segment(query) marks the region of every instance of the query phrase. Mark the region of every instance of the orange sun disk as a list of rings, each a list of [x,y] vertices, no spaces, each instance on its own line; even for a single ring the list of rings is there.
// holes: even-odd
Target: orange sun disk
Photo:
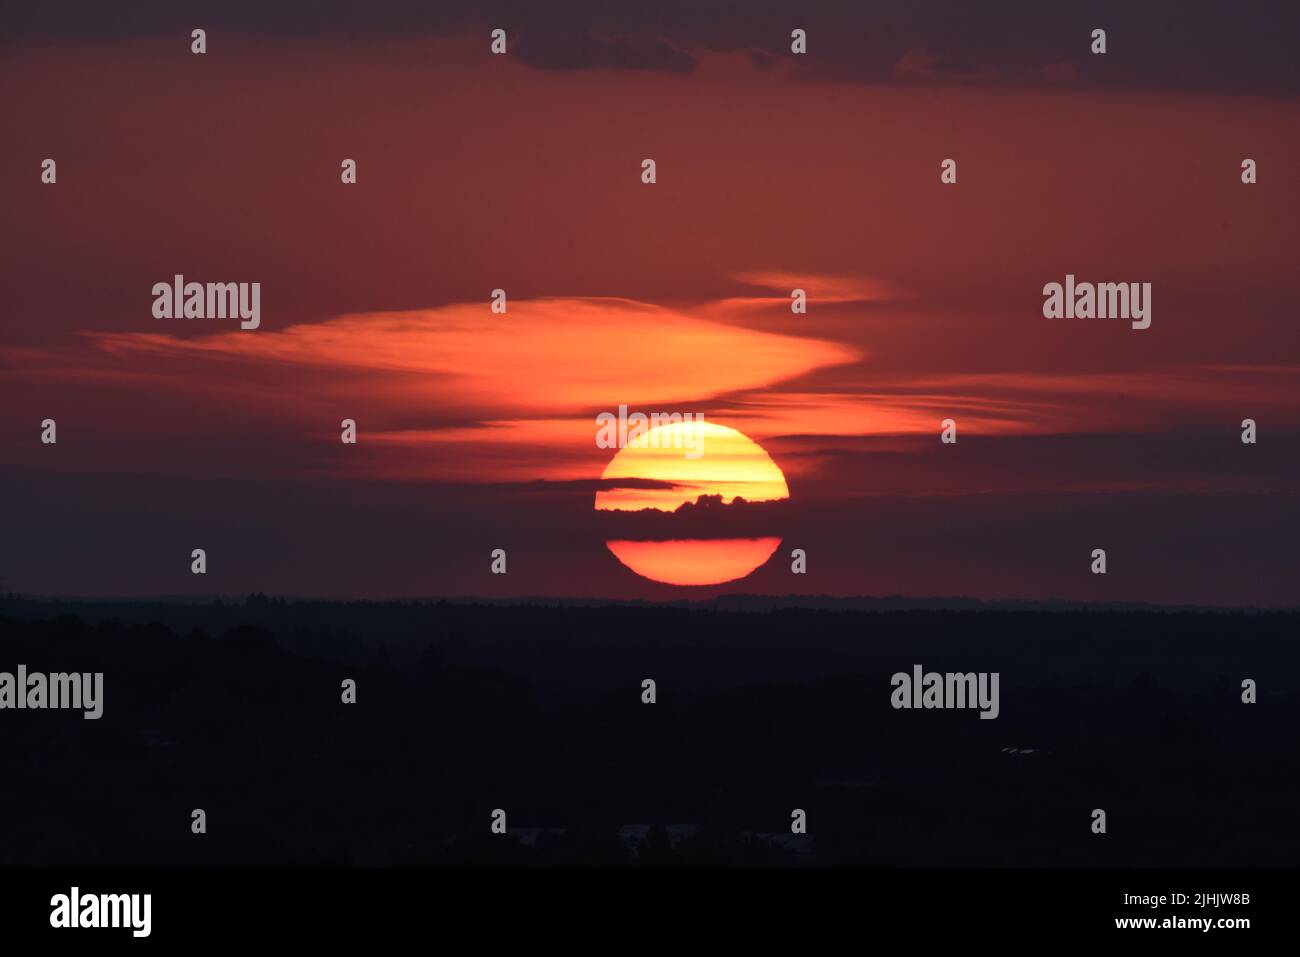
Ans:
[[[742,496],[749,503],[789,499],[785,476],[761,446],[734,429],[712,423],[698,422],[663,425],[639,434],[618,451],[601,475],[608,485],[597,492],[594,508],[601,511],[637,511],[649,509],[671,513],[683,504],[696,502],[702,495],[720,495],[725,505]],[[750,574],[769,559],[781,542],[779,535],[747,538],[645,540],[613,539],[605,543],[621,563],[644,578],[673,585],[711,585],[737,580]],[[654,488],[621,487],[616,484],[619,479],[653,480],[661,484]]]

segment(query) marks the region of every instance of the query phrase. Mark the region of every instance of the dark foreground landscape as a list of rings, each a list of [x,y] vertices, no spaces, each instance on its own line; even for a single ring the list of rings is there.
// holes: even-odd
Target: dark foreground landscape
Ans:
[[[0,601],[0,671],[104,672],[104,716],[93,722],[72,711],[0,711],[0,866],[271,865],[545,865],[1286,866],[1300,864],[1300,655],[1297,612],[1228,612],[1042,607],[903,610],[882,602],[817,610],[744,599],[694,606],[300,602],[254,597],[216,602],[56,602],[14,598]],[[977,710],[894,710],[889,678],[918,664],[928,671],[1000,673],[1000,715],[981,721]],[[807,812],[807,835],[791,834],[792,809]],[[1243,679],[1258,682],[1258,703],[1242,703]],[[207,834],[191,833],[191,811],[206,811]],[[491,833],[493,810],[506,811],[506,835]],[[341,702],[343,680],[356,680],[357,703]],[[657,703],[641,702],[646,678],[656,681]],[[1092,811],[1108,815],[1105,835],[1092,832]]]

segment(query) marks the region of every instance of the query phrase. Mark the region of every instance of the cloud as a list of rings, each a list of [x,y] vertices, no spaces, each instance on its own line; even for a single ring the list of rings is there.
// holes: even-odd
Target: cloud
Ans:
[[[632,411],[708,413],[721,394],[769,390],[826,366],[857,361],[862,352],[826,339],[743,328],[706,318],[707,308],[659,307],[623,298],[510,299],[506,315],[493,314],[486,302],[412,311],[350,314],[323,321],[245,331],[229,326],[215,333],[205,319],[156,324],[169,333],[85,333],[68,346],[0,349],[6,396],[46,408],[31,388],[60,383],[60,408],[76,408],[77,428],[105,443],[69,445],[67,464],[112,463],[152,470],[194,466],[217,472],[256,470],[444,482],[575,480],[597,476],[612,454],[596,445],[596,415],[627,405]],[[365,455],[337,456],[339,421],[346,416],[357,420]]]
[[[157,333],[94,334],[91,338],[108,354],[211,359],[215,361],[322,367],[347,372],[403,374],[415,380],[422,394],[443,390],[488,415],[503,411],[541,415],[577,409],[605,410],[619,405],[700,402],[725,392],[765,387],[824,366],[855,361],[860,353],[846,346],[813,338],[749,330],[700,318],[690,312],[621,299],[558,299],[512,300],[505,315],[493,314],[486,303],[452,305],[420,311],[347,315],[324,322],[293,325],[281,330],[231,331],[188,337]]]
[[[1095,0],[1062,0],[1052,3],[1012,0],[993,9],[964,0],[882,0],[869,5],[847,0],[805,0],[797,10],[798,25],[808,31],[809,55],[791,57],[788,39],[792,25],[789,5],[758,2],[745,4],[615,4],[578,0],[499,0],[488,9],[473,0],[383,0],[359,4],[338,0],[273,4],[260,0],[227,0],[204,11],[204,26],[215,35],[269,37],[278,42],[304,38],[341,37],[356,40],[443,36],[486,54],[488,30],[501,26],[518,45],[511,54],[534,68],[550,70],[608,69],[689,73],[710,53],[740,53],[757,70],[775,62],[797,60],[804,74],[853,82],[966,81],[993,76],[1032,87],[1068,81],[1071,57],[1098,67],[1086,76],[1093,85],[1142,89],[1197,89],[1224,92],[1295,92],[1300,89],[1300,60],[1294,56],[1294,38],[1300,27],[1300,8],[1291,0],[1269,0],[1251,6],[1230,0],[1156,0],[1105,6],[1103,19],[1112,37],[1123,38],[1104,58],[1086,56],[1088,33],[1098,15]],[[186,36],[194,14],[173,0],[137,0],[129,4],[106,4],[99,0],[64,0],[10,5],[0,36],[77,37]]]
[[[609,69],[656,71],[681,74],[693,72],[696,59],[689,53],[656,36],[648,35],[618,36],[604,35],[573,26],[557,24],[553,29],[535,26],[524,31],[517,44],[518,55],[525,64],[539,69],[554,70],[576,70]]]
[[[860,276],[845,276],[779,271],[747,271],[733,274],[731,278],[744,284],[781,291],[787,299],[793,289],[800,288],[806,291],[810,299],[828,303],[870,302],[906,298],[906,293],[897,285],[882,279]]]
[[[926,50],[916,49],[905,52],[891,68],[891,76],[896,79],[907,80],[965,82],[979,82],[999,78],[1000,71],[991,66],[978,64],[965,57],[951,54],[939,54]]]
[[[827,275],[809,272],[747,271],[731,274],[730,279],[741,284],[779,291],[777,296],[742,295],[718,300],[700,305],[701,314],[730,323],[748,324],[752,321],[777,319],[783,322],[791,317],[792,290],[801,289],[806,293],[810,308],[826,305],[860,303],[879,303],[909,298],[909,294],[897,285],[884,280],[867,277]],[[867,351],[859,347],[859,358],[865,358]]]

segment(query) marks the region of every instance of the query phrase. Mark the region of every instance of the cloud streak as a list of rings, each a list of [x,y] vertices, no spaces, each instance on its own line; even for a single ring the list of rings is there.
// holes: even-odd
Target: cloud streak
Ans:
[[[317,367],[352,372],[404,375],[418,380],[427,392],[443,389],[486,414],[509,411],[541,415],[580,408],[603,410],[626,404],[702,402],[727,392],[767,387],[825,366],[855,361],[861,354],[849,347],[820,339],[750,330],[702,319],[690,312],[620,299],[542,299],[509,302],[507,315],[492,314],[486,302],[408,312],[351,315],[252,335],[235,331],[187,337],[155,333],[94,334],[93,342],[108,355],[192,359]]]

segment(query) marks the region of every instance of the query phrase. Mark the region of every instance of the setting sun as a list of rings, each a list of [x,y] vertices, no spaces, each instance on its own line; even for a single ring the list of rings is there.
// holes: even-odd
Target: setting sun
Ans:
[[[694,502],[703,494],[721,495],[725,505],[740,497],[750,502],[786,499],[790,494],[783,474],[763,448],[736,429],[708,422],[666,424],[640,433],[615,455],[600,476],[608,485],[597,493],[595,507],[600,510],[635,510],[647,508],[672,511],[685,502]],[[658,488],[617,487],[619,479],[653,480],[665,484]]]
[[[790,495],[783,473],[763,448],[737,430],[701,421],[660,425],[634,436],[612,459],[601,476],[606,485],[596,494],[595,509],[610,512],[664,512],[679,517],[692,506],[713,512],[750,503],[785,501]],[[654,540],[611,539],[605,543],[622,564],[645,578],[674,585],[712,585],[743,578],[763,564],[779,546],[781,537],[767,535],[758,537],[674,538]]]

